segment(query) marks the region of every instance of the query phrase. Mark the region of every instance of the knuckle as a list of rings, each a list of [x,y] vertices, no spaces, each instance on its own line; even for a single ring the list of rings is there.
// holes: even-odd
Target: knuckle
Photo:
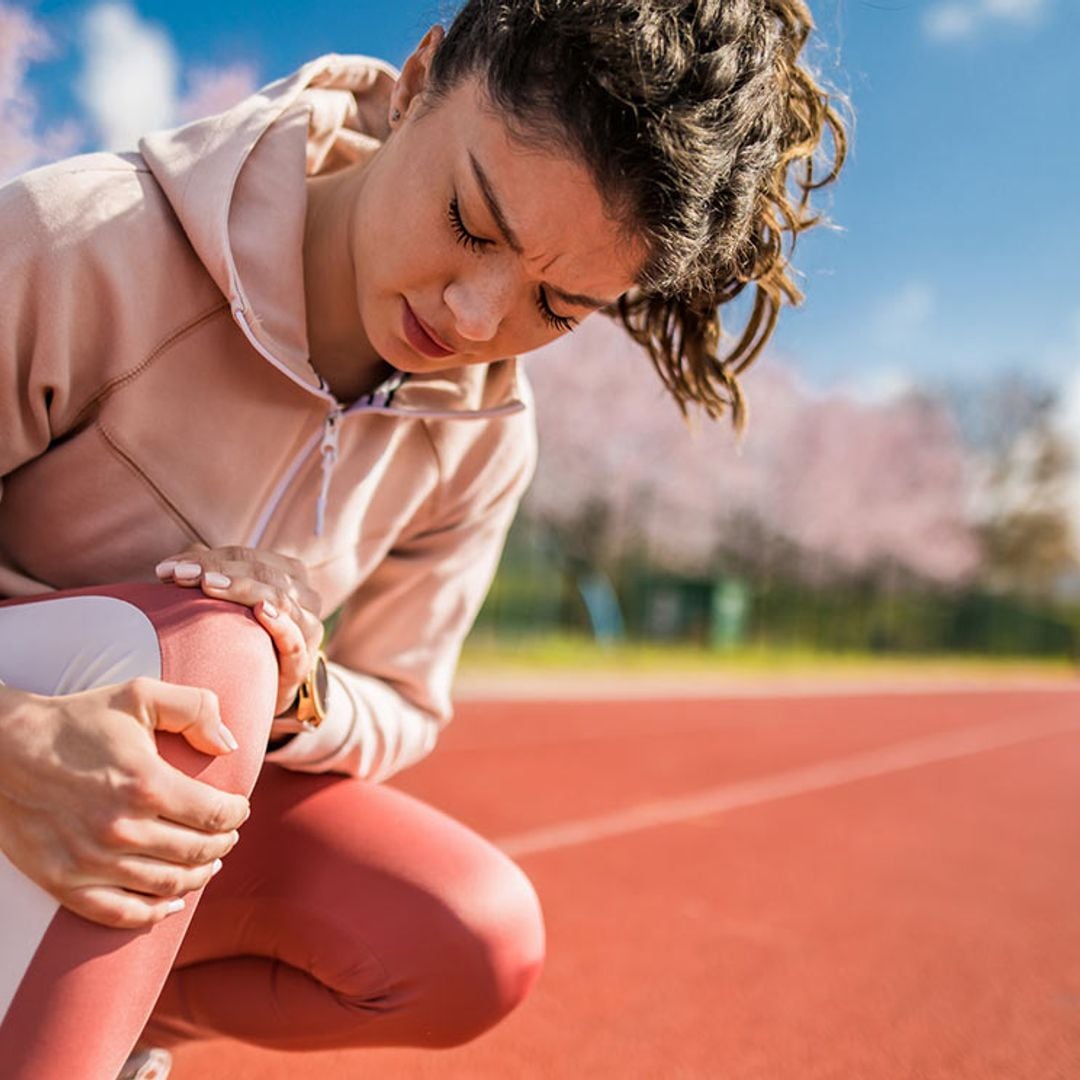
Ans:
[[[229,806],[219,802],[207,810],[204,820],[204,825],[207,831],[220,832],[227,830],[231,821],[234,817]]]
[[[132,910],[120,904],[109,904],[101,903],[90,907],[86,916],[106,926],[117,929],[129,929],[140,925],[136,919]]]
[[[189,851],[187,858],[183,861],[192,866],[201,866],[206,863],[210,863],[221,854],[221,845],[206,841],[193,846]]]
[[[152,887],[155,894],[163,896],[173,896],[186,890],[186,884],[181,873],[174,871],[165,871],[158,873],[152,882]]]
[[[92,830],[92,834],[101,846],[112,849],[119,849],[128,846],[131,840],[129,827],[123,819],[112,817],[105,817],[100,820]]]
[[[155,785],[149,776],[140,773],[127,777],[122,786],[122,797],[129,807],[140,812],[157,809],[158,797]]]
[[[127,689],[130,696],[133,701],[138,704],[142,704],[150,700],[154,683],[148,676],[137,676],[128,681]]]
[[[139,910],[132,907],[133,908],[121,908],[117,914],[117,920],[113,925],[119,929],[136,929],[141,928],[149,924],[152,920],[144,913]]]
[[[202,688],[200,690],[199,715],[212,717],[220,714],[220,700],[216,692],[210,689]]]

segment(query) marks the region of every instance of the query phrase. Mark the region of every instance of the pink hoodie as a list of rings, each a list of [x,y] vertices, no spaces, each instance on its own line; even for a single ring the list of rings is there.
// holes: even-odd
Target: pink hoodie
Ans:
[[[333,171],[386,135],[387,98],[396,73],[378,60],[328,55],[217,116],[142,139],[139,154],[92,154],[33,171],[0,189],[0,597],[125,580],[153,580],[155,563],[192,542],[269,548],[304,560],[328,610],[344,609],[328,648],[332,661],[331,714],[317,732],[301,734],[268,758],[291,768],[384,778],[428,753],[450,715],[450,688],[460,647],[487,590],[511,519],[535,464],[535,436],[525,385],[513,359],[408,379],[396,374],[372,394],[346,407],[334,400],[308,362],[302,260],[306,174]]]

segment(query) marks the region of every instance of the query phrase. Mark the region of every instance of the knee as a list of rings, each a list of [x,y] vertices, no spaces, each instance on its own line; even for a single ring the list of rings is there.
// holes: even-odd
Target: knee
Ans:
[[[461,947],[456,951],[454,976],[445,988],[439,1022],[430,1029],[426,1045],[437,1047],[457,1046],[471,1041],[500,1022],[525,999],[540,975],[544,960],[545,936],[541,906],[531,882],[518,866],[498,852],[483,881],[470,881],[471,902],[467,912],[459,912]]]
[[[278,677],[277,657],[270,638],[245,607],[191,594],[181,598],[174,609],[156,613],[162,661],[162,678],[170,682],[201,687],[213,691],[218,701],[222,720],[240,744],[240,752],[213,761],[213,776],[207,775],[208,781],[229,775],[228,786],[251,787],[261,765],[275,705]]]

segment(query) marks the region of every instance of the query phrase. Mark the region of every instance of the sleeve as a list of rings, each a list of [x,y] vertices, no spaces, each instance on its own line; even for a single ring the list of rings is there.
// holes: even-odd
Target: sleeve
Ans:
[[[424,526],[396,544],[368,580],[351,595],[328,646],[331,681],[328,716],[317,731],[298,734],[282,748],[267,755],[267,760],[297,771],[339,772],[381,782],[432,752],[441,729],[451,720],[451,687],[461,647],[493,579],[510,524],[534,470],[536,458],[535,434],[531,410],[499,422],[504,429],[497,444],[482,439],[459,465],[460,475],[444,483],[437,513]]]
[[[142,208],[143,186],[133,164],[103,154],[98,168],[79,168],[80,158],[35,170],[0,186],[0,479],[45,451],[52,441],[76,426],[84,409],[105,386],[122,374],[129,352],[117,345],[121,320],[114,281],[116,266],[130,266],[130,238],[117,240],[116,229],[128,230],[126,222]]]
[[[33,203],[18,180],[0,188],[0,309],[0,498],[4,476],[45,450],[51,438],[52,422],[51,415],[58,396],[66,394],[69,374],[58,369],[44,335],[37,332],[42,323],[43,296],[52,283],[47,280],[45,238]]]
[[[0,405],[0,508],[4,499],[6,477],[44,452],[91,390],[87,384],[91,373],[77,371],[71,357],[78,352],[70,338],[72,302],[68,270],[57,250],[57,239],[51,222],[33,188],[21,178],[0,187]],[[0,597],[26,592],[30,581],[0,558]]]

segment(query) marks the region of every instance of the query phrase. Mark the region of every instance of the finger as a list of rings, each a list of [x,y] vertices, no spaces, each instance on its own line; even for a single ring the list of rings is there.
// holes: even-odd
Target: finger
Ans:
[[[153,779],[152,807],[159,818],[211,834],[228,834],[238,829],[250,813],[249,801],[242,795],[223,791],[191,777],[159,758],[159,769]]]
[[[198,586],[206,569],[201,561],[197,561],[193,558],[189,557],[174,564],[172,568],[172,579],[176,584],[190,586]]]
[[[238,842],[239,831],[209,833],[163,820],[143,818],[131,824],[131,833],[124,848],[112,852],[113,859],[118,855],[134,855],[190,867],[206,866],[226,856]]]
[[[225,547],[217,550],[226,561],[247,565],[262,564],[270,567],[291,578],[301,581],[306,581],[307,567],[302,561],[270,549],[264,549],[237,547]]]
[[[149,720],[151,729],[179,733],[195,748],[207,754],[220,755],[238,749],[238,744],[232,733],[221,720],[218,702],[215,693],[206,689],[175,684],[149,678],[140,678],[131,681],[129,691],[135,699],[137,706]]]
[[[91,885],[74,890],[60,899],[63,905],[90,921],[114,928],[133,929],[154,925],[173,915],[183,912],[186,906],[181,898],[162,899],[140,895],[117,887],[102,885]]]
[[[197,542],[183,551],[170,555],[157,564],[154,571],[160,579],[167,580],[172,579],[176,565],[183,562],[201,562],[200,554],[211,550],[205,545]]]
[[[271,598],[281,606],[286,608],[291,604],[310,613],[313,620],[318,620],[322,603],[320,595],[305,582],[303,578],[269,564],[257,561],[252,562],[226,561],[212,568],[216,572],[211,580],[220,587],[225,578],[238,585],[249,582],[255,585],[268,586],[275,591]],[[209,575],[204,572],[204,579]]]
[[[295,698],[297,689],[307,676],[312,666],[308,644],[302,631],[293,619],[279,612],[273,604],[263,601],[254,608],[255,617],[271,636],[279,658],[279,678],[278,697],[275,707],[275,716],[287,709]]]
[[[254,610],[259,603],[267,603],[294,622],[302,634],[308,652],[314,652],[320,645],[323,634],[323,624],[315,613],[301,604],[285,579],[266,581],[244,575],[231,576],[225,573],[211,572],[203,575],[203,591],[209,596],[242,604]]]
[[[204,887],[215,874],[219,872],[223,864],[219,857],[210,863],[192,867],[138,856],[129,856],[113,862],[108,868],[107,875],[108,880],[99,883],[124,888],[135,892],[157,897],[180,897]]]

